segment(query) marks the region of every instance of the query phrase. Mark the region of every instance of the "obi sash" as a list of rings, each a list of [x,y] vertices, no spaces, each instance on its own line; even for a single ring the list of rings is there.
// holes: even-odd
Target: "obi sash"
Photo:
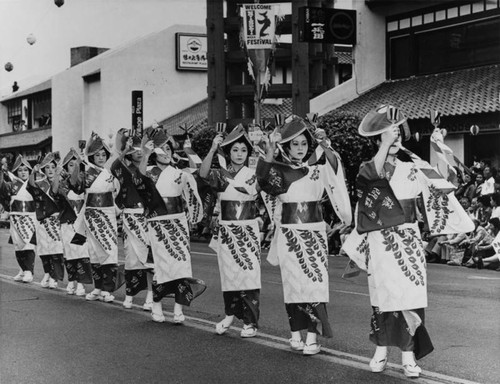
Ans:
[[[183,200],[181,196],[171,196],[167,197],[163,197],[163,200],[165,204],[167,212],[167,214],[173,214],[180,213],[184,212],[183,205]]]
[[[415,199],[401,199],[403,200],[399,200],[399,202],[403,210],[405,221],[405,223],[413,223],[418,220],[417,219],[417,214],[416,203]]]
[[[33,201],[28,201],[14,200],[11,204],[11,212],[35,212],[35,202]]]
[[[221,200],[221,219],[225,221],[251,220],[256,218],[256,207],[254,201],[239,201],[225,200]]]
[[[89,193],[87,197],[86,207],[95,207],[99,208],[106,207],[111,207],[114,205],[112,192],[107,192],[103,193]]]
[[[283,203],[282,208],[282,213],[281,224],[300,224],[320,222],[323,221],[322,213],[322,209],[321,205],[319,201],[307,201],[303,202],[295,202]]]

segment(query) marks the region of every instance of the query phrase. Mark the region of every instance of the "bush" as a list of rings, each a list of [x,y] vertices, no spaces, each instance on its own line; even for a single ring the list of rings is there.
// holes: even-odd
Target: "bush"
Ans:
[[[371,159],[376,152],[376,146],[373,141],[358,134],[358,129],[361,119],[358,115],[349,112],[333,111],[320,117],[318,123],[318,127],[324,129],[326,133],[332,142],[332,147],[338,152],[342,159],[346,174],[346,180],[351,196],[351,201],[354,203],[357,199],[356,195],[355,182],[361,163]]]
[[[202,159],[204,159],[208,153],[211,147],[213,139],[216,135],[216,130],[210,127],[206,127],[195,133],[191,140],[192,148],[198,155]]]

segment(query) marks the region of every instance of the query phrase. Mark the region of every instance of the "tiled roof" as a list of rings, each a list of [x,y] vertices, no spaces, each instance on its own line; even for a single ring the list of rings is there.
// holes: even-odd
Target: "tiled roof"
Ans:
[[[398,107],[403,110],[409,119],[428,118],[429,110],[437,110],[444,116],[453,116],[500,111],[500,65],[491,65],[457,71],[423,76],[391,81],[387,81],[338,108],[341,111],[349,111],[363,116],[370,110],[381,104],[390,104]]]
[[[44,81],[26,89],[23,89],[2,98],[0,101],[3,102],[17,98],[33,94],[39,92],[51,89],[52,85],[52,81],[53,80],[49,79],[45,81]]]
[[[178,126],[185,126],[183,125],[193,126],[191,133],[194,133],[207,126],[208,106],[208,99],[204,99],[190,107],[158,123],[160,125],[166,127],[167,132],[171,135],[181,135],[185,132]],[[292,99],[281,99],[281,102],[274,104],[263,103],[261,109],[261,114],[262,118],[274,118],[275,114],[282,114],[286,116],[290,115],[292,112]]]

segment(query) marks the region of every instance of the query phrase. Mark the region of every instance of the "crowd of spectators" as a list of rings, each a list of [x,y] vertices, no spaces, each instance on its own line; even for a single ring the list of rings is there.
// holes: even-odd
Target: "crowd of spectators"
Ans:
[[[494,239],[500,230],[500,178],[495,168],[487,161],[476,162],[470,169],[470,172],[465,172],[455,193],[456,196],[475,224],[474,232],[447,236],[440,236],[427,238],[426,257],[428,263],[443,263],[453,266],[463,266],[471,268],[488,268],[500,271],[500,255],[496,254],[493,244]]]

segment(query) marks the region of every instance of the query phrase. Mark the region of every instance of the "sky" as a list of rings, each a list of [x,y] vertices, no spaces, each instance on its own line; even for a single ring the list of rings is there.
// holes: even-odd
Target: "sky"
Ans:
[[[148,34],[165,29],[174,24],[205,25],[206,13],[206,0],[65,0],[63,7],[57,7],[52,0],[0,0],[0,97],[12,93],[12,85],[16,80],[21,90],[48,79],[53,75],[70,67],[70,47],[93,46],[105,48],[115,48],[127,42]],[[31,46],[26,39],[32,33],[37,41]],[[10,73],[3,68],[7,62],[11,62],[14,68]]]

